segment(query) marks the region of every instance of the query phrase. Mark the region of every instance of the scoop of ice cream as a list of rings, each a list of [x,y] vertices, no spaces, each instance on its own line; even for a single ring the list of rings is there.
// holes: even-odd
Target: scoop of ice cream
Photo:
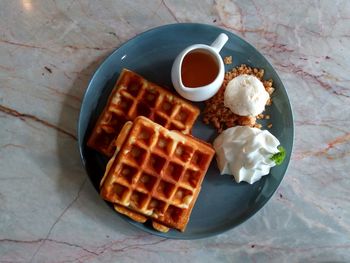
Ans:
[[[224,95],[224,105],[230,109],[234,113],[241,116],[256,116],[264,111],[266,103],[269,98],[269,95],[266,91],[264,87],[262,82],[257,78],[255,76],[243,74],[238,76],[233,79],[227,84],[226,89]]]
[[[216,154],[217,161],[221,174],[228,174],[233,175],[237,183],[245,181],[251,184],[261,179],[265,175],[269,174],[271,168],[277,164],[272,156],[280,152],[277,147],[280,143],[276,137],[266,130],[262,130],[245,126],[237,126],[224,130],[215,140],[213,144]]]

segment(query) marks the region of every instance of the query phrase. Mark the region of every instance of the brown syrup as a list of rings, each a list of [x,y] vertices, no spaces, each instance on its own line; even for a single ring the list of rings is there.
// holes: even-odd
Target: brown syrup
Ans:
[[[217,62],[215,58],[210,54],[204,51],[194,51],[187,54],[184,58],[182,63],[181,72],[182,81],[183,85],[187,87],[194,88],[201,87],[209,84],[214,81],[217,76],[219,71],[219,67]]]

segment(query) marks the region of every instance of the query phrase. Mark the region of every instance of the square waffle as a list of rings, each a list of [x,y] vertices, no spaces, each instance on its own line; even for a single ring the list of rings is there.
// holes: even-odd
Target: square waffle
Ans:
[[[109,98],[108,102],[98,120],[88,140],[88,146],[111,158],[115,150],[114,142],[124,124],[128,121],[132,121],[138,116],[144,116],[165,127],[171,130],[178,130],[184,133],[190,133],[193,125],[199,114],[199,109],[188,102],[175,95],[163,88],[155,84],[148,81],[139,75],[127,69],[123,69]]]
[[[128,216],[136,221],[144,223],[148,218],[152,220],[153,227],[159,231],[166,232],[171,228],[184,231],[188,222],[191,212],[201,188],[201,184],[214,154],[213,148],[205,142],[177,131],[171,131],[144,117],[137,117],[133,123],[127,121],[116,142],[117,150],[109,162],[104,176],[101,182],[101,195],[103,199],[113,203],[117,211]]]

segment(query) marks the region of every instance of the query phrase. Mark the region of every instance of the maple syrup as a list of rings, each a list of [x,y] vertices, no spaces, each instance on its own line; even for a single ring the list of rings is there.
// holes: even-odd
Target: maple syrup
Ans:
[[[211,83],[215,80],[219,72],[219,67],[217,62],[214,56],[204,51],[197,50],[188,53],[184,58],[182,63],[181,70],[181,76],[183,85],[187,87],[194,88],[202,87]]]

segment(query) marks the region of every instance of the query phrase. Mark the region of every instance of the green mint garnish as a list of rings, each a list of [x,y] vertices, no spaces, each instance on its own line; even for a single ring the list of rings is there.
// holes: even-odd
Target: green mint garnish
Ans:
[[[281,165],[284,160],[286,156],[286,152],[283,146],[278,146],[278,148],[276,148],[280,151],[279,152],[273,155],[270,159],[274,161],[276,164],[277,165]]]

